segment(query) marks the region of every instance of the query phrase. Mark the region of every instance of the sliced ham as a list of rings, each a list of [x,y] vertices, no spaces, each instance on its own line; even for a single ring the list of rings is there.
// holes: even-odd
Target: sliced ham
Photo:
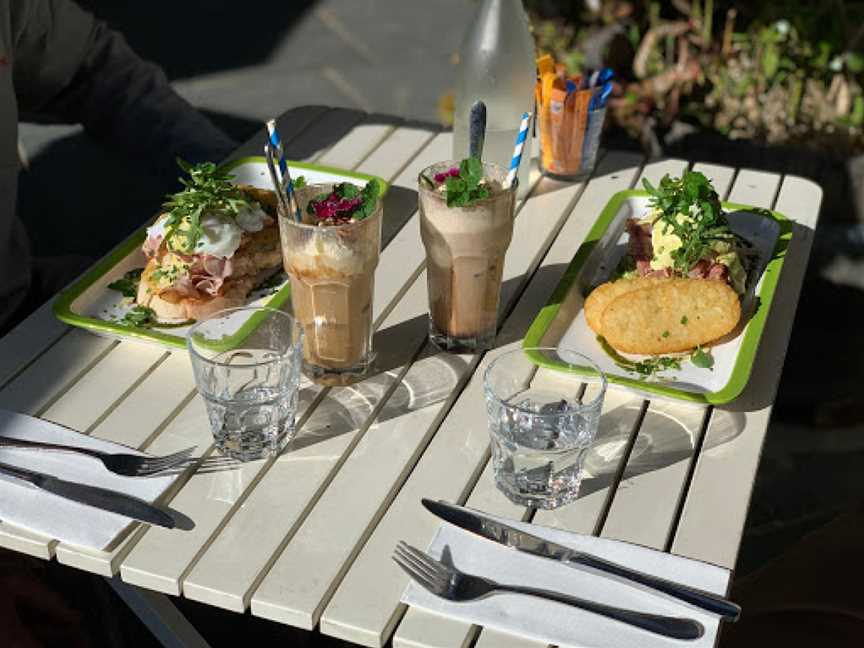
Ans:
[[[718,280],[729,281],[729,269],[725,264],[714,262],[708,271],[707,276],[708,279],[714,279]]]
[[[688,278],[706,278],[712,265],[710,261],[706,259],[702,259],[693,266],[688,273]]]
[[[214,296],[218,294],[224,282],[232,273],[232,262],[230,258],[207,255],[196,258],[190,268],[191,279],[197,290]]]
[[[142,246],[142,250],[147,258],[155,257],[158,253],[164,237],[161,234],[156,236],[148,237]]]
[[[641,260],[645,260],[650,261],[653,256],[653,248],[651,239],[652,233],[652,228],[650,223],[643,223],[629,218],[625,226],[629,236],[628,246],[630,254],[637,263]]]

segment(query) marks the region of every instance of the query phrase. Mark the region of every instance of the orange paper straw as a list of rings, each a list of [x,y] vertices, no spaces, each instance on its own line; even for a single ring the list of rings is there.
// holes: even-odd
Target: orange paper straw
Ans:
[[[566,160],[567,146],[567,141],[563,139],[564,129],[565,103],[567,96],[566,89],[557,87],[557,83],[552,92],[549,104],[550,119],[549,121],[552,144],[552,164],[549,168],[553,171],[561,171]]]
[[[577,172],[581,164],[582,152],[586,130],[590,102],[592,95],[592,90],[584,90],[575,92],[573,130],[573,135],[570,141],[571,148],[569,156],[573,172]]]

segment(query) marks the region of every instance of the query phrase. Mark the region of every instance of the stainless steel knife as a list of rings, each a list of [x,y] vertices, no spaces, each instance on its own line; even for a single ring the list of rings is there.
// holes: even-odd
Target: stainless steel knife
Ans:
[[[570,566],[577,565],[584,566],[647,586],[733,621],[737,620],[741,611],[740,606],[715,594],[670,581],[634,570],[581,551],[577,551],[489,518],[479,511],[423,497],[422,503],[431,512],[442,519],[461,528],[506,546],[540,557],[555,560]]]
[[[6,464],[0,463],[0,471],[30,484],[35,487],[67,499],[148,523],[170,528],[175,528],[175,520],[168,513],[141,499],[122,493],[98,487],[68,481],[46,474]]]

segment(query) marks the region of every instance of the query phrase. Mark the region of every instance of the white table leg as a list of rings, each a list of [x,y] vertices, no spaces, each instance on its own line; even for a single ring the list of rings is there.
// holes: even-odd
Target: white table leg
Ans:
[[[208,643],[166,595],[127,584],[117,576],[104,579],[165,648],[210,648]]]

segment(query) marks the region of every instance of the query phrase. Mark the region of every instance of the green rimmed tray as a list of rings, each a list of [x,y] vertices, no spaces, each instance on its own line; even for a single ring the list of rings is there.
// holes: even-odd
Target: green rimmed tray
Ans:
[[[747,384],[792,234],[791,222],[780,213],[734,203],[723,203],[732,228],[753,243],[758,252],[753,271],[749,272],[747,290],[742,300],[742,317],[737,329],[711,347],[715,362],[713,370],[696,368],[684,357],[681,371],[668,371],[644,380],[621,367],[601,345],[587,325],[582,307],[585,297],[593,287],[609,279],[626,251],[625,223],[629,217],[642,217],[647,211],[648,193],[636,189],[614,194],[599,216],[581,245],[549,300],[533,322],[524,339],[524,347],[554,347],[577,351],[591,358],[606,374],[609,381],[649,397],[661,397],[703,404],[722,404],[734,400]],[[541,355],[534,358],[540,366],[587,376],[593,372],[587,367],[571,366],[566,363],[567,351],[559,351],[560,362]],[[639,355],[626,357],[640,360]]]
[[[118,292],[107,288],[108,284],[121,277],[127,271],[145,266],[146,260],[140,248],[145,239],[148,222],[122,242],[74,283],[60,294],[54,304],[54,312],[60,320],[70,325],[84,328],[98,334],[121,339],[135,339],[163,346],[185,348],[185,336],[191,326],[142,328],[123,325],[115,321],[129,310],[131,303]],[[304,175],[308,183],[324,183],[348,181],[378,182],[384,195],[390,185],[379,177],[330,167],[298,162],[288,162],[292,176]],[[226,171],[230,171],[238,182],[264,188],[272,188],[264,158],[259,156],[237,159],[223,166]],[[275,285],[251,293],[246,305],[280,309],[290,298],[290,283],[283,273]],[[261,322],[253,315],[237,334],[246,335]]]

